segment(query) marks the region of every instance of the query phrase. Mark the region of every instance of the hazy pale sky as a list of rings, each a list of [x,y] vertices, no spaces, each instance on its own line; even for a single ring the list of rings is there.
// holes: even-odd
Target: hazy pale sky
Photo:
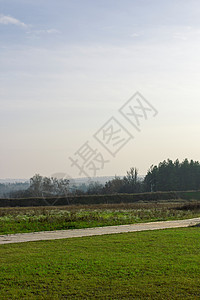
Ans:
[[[92,149],[97,149],[96,154],[101,154],[107,161],[103,167],[100,160],[96,176],[117,175],[124,175],[131,166],[138,167],[140,174],[145,174],[150,166],[168,158],[181,160],[184,158],[200,160],[200,144],[198,139],[200,130],[200,1],[172,0],[167,1],[161,0],[56,0],[0,0],[0,123],[1,129],[0,178],[29,178],[36,173],[47,176],[61,172],[74,177],[80,177],[78,167],[71,165],[70,157],[80,162],[80,153],[83,145],[87,142]],[[141,131],[137,131],[118,111],[136,91],[140,92],[159,113],[155,116],[149,115],[146,121],[142,120]],[[125,129],[124,133],[134,136],[113,156],[94,136],[112,116]]]

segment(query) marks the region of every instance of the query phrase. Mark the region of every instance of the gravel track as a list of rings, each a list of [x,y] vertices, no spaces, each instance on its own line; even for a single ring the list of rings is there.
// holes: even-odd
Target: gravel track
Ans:
[[[63,230],[51,231],[47,231],[28,233],[20,233],[16,234],[0,235],[0,244],[18,243],[25,242],[45,240],[65,239],[66,238],[80,237],[100,235],[111,234],[123,233],[141,231],[162,229],[173,228],[186,227],[195,225],[200,223],[200,218],[194,218],[192,219],[181,220],[169,221],[164,221],[144,223],[140,223],[128,225],[109,226],[103,227],[88,228],[84,229]]]

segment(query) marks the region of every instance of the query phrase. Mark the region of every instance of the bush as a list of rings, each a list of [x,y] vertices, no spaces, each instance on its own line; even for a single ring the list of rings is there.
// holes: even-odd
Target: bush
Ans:
[[[194,199],[200,199],[200,191],[180,192],[175,192],[154,192],[148,193],[128,194],[96,195],[85,195],[62,197],[51,197],[47,198],[41,197],[34,197],[14,199],[0,199],[0,207],[19,207],[42,206],[51,206],[55,205],[57,206],[85,204],[101,204],[128,203],[132,203],[140,201],[146,201],[144,202],[166,200],[183,199],[189,200]]]

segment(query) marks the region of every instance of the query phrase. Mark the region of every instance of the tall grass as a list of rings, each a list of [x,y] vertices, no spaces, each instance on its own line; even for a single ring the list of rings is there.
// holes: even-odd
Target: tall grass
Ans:
[[[49,230],[71,229],[104,226],[128,224],[144,222],[169,220],[191,218],[200,216],[200,207],[199,203],[149,203],[125,204],[120,204],[109,205],[79,206],[54,207],[8,208],[0,208],[0,233],[3,234],[21,232],[27,232]]]

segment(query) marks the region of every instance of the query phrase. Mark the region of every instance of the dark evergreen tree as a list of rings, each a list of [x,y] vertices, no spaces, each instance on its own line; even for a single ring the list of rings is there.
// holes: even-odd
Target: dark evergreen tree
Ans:
[[[177,191],[196,190],[200,189],[200,165],[198,161],[191,160],[190,163],[186,158],[181,164],[177,158],[177,160],[173,162],[174,161],[167,159],[169,160],[161,162],[158,166],[151,166],[146,175],[144,181],[144,186],[146,191]]]

